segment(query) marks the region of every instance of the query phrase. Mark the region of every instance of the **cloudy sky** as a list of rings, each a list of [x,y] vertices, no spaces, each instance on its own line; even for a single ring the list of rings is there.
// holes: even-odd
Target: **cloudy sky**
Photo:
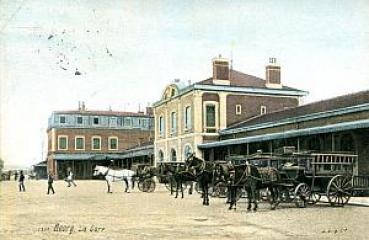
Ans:
[[[40,161],[45,157],[47,120],[53,110],[77,109],[78,101],[85,101],[88,109],[136,111],[159,99],[163,88],[175,78],[193,82],[203,80],[211,75],[211,59],[219,54],[233,59],[234,69],[264,78],[265,66],[269,57],[276,57],[282,68],[282,84],[311,92],[304,102],[310,102],[369,88],[369,0],[343,1],[336,0],[318,1],[282,1],[265,0],[251,1],[134,1],[52,0],[36,1],[2,0],[0,4],[0,32],[1,136],[0,151],[6,165],[29,166]]]

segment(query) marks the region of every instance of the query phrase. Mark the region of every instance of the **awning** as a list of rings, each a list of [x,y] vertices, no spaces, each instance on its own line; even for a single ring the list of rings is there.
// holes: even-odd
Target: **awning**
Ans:
[[[136,149],[132,149],[127,151],[122,155],[123,157],[123,159],[136,157],[145,156],[149,156],[154,154],[154,146],[152,145],[148,145],[150,146],[140,147]]]
[[[279,132],[275,133],[267,134],[252,136],[240,138],[223,140],[209,143],[203,144],[198,145],[198,148],[202,149],[206,149],[231,145],[243,144],[248,143],[264,141],[279,139],[289,138],[303,136],[325,133],[337,132],[341,131],[357,129],[364,128],[369,128],[369,118],[364,120],[346,122],[317,127],[301,129],[291,130],[283,132]]]

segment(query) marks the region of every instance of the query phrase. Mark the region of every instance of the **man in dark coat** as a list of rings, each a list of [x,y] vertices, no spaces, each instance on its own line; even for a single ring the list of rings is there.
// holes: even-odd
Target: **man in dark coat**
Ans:
[[[52,172],[50,170],[48,177],[48,189],[47,194],[49,194],[51,189],[52,193],[53,192],[54,195],[55,193],[55,192],[53,188],[53,186],[54,176]]]
[[[21,172],[20,170],[19,183],[19,191],[22,192],[22,191],[25,192],[25,188],[24,183],[25,177],[22,170]]]

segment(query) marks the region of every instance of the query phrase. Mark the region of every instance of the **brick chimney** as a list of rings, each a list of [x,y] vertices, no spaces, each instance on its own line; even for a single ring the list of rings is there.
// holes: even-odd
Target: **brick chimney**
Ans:
[[[213,84],[218,85],[230,85],[230,67],[229,60],[225,58],[221,58],[223,57],[220,55],[219,56],[213,59]]]
[[[267,66],[266,67],[266,87],[271,88],[282,88],[281,81],[281,68],[279,64],[277,64],[277,62],[276,58],[269,58],[269,62]]]
[[[151,107],[146,107],[146,114],[152,116],[153,116],[153,108]]]

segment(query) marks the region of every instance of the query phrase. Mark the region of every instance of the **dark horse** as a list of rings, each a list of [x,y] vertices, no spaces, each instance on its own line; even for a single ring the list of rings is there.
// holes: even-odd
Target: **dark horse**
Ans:
[[[259,190],[264,188],[268,188],[271,194],[271,207],[273,211],[277,205],[276,198],[277,195],[275,183],[278,181],[279,175],[277,170],[273,168],[258,168],[252,165],[247,164],[240,165],[234,166],[234,170],[230,172],[230,205],[229,210],[234,206],[236,207],[236,189],[244,187],[247,193],[248,203],[247,210],[251,210],[252,204],[254,202],[254,206],[253,210],[256,211],[258,206],[257,205],[257,199],[259,195]]]
[[[180,172],[176,178],[177,184],[177,195],[180,186],[183,181],[193,181],[198,182],[202,189],[203,205],[209,205],[209,185],[214,181],[215,175],[215,164],[196,157],[192,154],[185,160],[186,169]],[[183,198],[183,192],[181,188],[182,194]]]
[[[181,188],[182,195],[182,199],[184,197],[183,194],[183,183],[187,183],[190,187],[188,192],[191,196],[193,190],[193,186],[192,181],[194,180],[190,177],[185,178],[185,171],[186,167],[184,165],[178,164],[161,164],[158,168],[157,172],[157,176],[166,176],[166,180],[170,182],[168,182],[171,194],[172,196],[174,192],[174,187],[176,190],[176,194],[175,198],[179,197],[178,196],[178,191],[177,189]]]

